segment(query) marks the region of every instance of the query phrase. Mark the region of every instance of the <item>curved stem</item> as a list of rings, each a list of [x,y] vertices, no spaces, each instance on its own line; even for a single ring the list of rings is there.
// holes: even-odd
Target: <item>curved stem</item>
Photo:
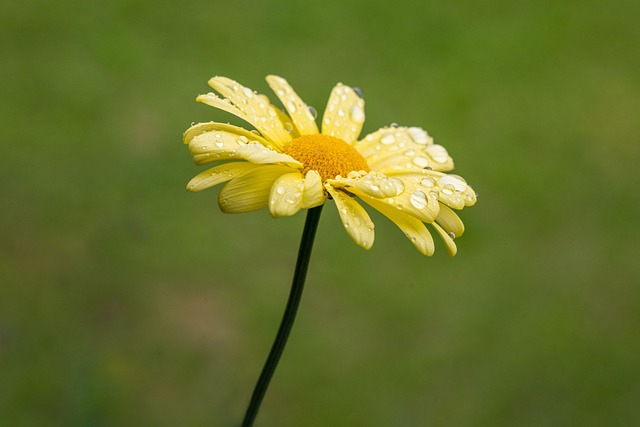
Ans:
[[[270,352],[255,387],[241,427],[251,427],[256,417],[265,394],[283,351],[293,325],[302,294],[316,231],[323,205],[308,210],[300,245],[290,294],[280,326]]]

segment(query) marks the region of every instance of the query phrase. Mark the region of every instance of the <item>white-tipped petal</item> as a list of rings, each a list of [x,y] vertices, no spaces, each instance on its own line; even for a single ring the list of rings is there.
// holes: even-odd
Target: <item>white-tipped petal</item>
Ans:
[[[300,135],[318,134],[318,129],[315,119],[308,106],[297,94],[284,78],[277,76],[271,75],[266,78],[268,83],[280,100],[284,106],[296,127]]]
[[[456,213],[446,205],[440,204],[440,211],[437,218],[436,217],[436,222],[448,233],[453,233],[454,237],[459,237],[463,234],[465,229],[462,221]]]
[[[187,190],[193,192],[197,192],[211,187],[230,180],[260,166],[246,162],[234,162],[232,163],[228,163],[214,167],[202,172],[191,179],[187,186]]]
[[[304,192],[302,202],[302,207],[306,209],[321,205],[325,202],[327,197],[324,188],[320,174],[316,170],[311,170],[306,173],[304,180]]]
[[[434,252],[434,242],[430,233],[424,223],[416,218],[396,209],[390,205],[374,198],[365,196],[361,199],[369,205],[380,212],[389,219],[397,226],[401,229],[410,241],[419,252],[427,256],[432,256]]]
[[[322,121],[322,134],[336,137],[341,139],[349,144],[353,144],[357,139],[360,134],[365,119],[364,106],[364,100],[350,87],[339,83],[332,91]]]
[[[434,223],[430,224],[437,232],[440,236],[443,241],[450,256],[455,256],[457,252],[457,247],[453,239],[444,229],[434,222]]]
[[[289,173],[280,176],[272,185],[269,198],[269,209],[270,213],[274,218],[293,215],[301,209],[304,190],[304,183],[302,173]]]
[[[359,204],[350,196],[340,190],[332,188],[328,183],[325,187],[334,200],[344,227],[347,232],[356,244],[366,249],[370,249],[374,241],[374,225],[364,208]]]
[[[366,159],[371,168],[385,173],[400,172],[418,172],[426,168],[441,171],[453,170],[453,161],[443,146],[433,144],[433,139],[423,129],[415,127],[384,127],[366,136],[354,146]]]
[[[355,188],[368,195],[377,198],[383,198],[394,197],[400,194],[404,191],[404,184],[399,178],[391,178],[381,173],[375,171],[371,171],[365,174],[353,174],[353,177],[339,177],[327,181],[335,188],[346,188],[349,192],[351,188]]]
[[[229,181],[220,191],[218,200],[220,209],[226,213],[240,213],[252,211],[268,207],[269,194],[274,182],[282,175],[291,172],[291,168],[285,166],[275,165],[268,165],[256,168]]]

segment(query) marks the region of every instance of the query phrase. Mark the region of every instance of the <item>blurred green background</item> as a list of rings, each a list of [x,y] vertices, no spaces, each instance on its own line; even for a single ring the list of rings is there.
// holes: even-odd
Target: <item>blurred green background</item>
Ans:
[[[461,212],[468,231],[458,242],[460,255],[450,259],[439,241],[434,258],[421,257],[394,225],[373,211],[377,242],[369,253],[350,242],[331,203],[324,210],[297,323],[255,426],[640,426],[640,272],[639,253],[640,177],[640,4],[636,1],[414,1],[228,2],[189,0],[172,4],[147,0],[94,2],[25,2],[3,2],[0,17],[0,110],[2,153],[0,157],[0,426],[237,426],[276,330],[285,302],[305,215],[273,221],[265,211],[235,216],[218,212],[215,189],[192,195],[183,190],[188,180],[202,169],[194,166],[180,136],[191,122],[234,119],[194,100],[212,75],[226,75],[271,96],[263,77],[272,72],[286,77],[308,103],[322,112],[332,86],[339,81],[362,88],[367,104],[366,134],[392,122],[425,127],[454,156],[457,171],[479,192],[479,204]]]

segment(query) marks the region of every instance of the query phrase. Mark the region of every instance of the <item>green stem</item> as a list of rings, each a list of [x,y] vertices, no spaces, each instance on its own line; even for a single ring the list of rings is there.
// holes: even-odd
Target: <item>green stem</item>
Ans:
[[[308,210],[300,245],[290,294],[280,326],[270,352],[255,387],[241,427],[252,427],[260,406],[284,349],[295,319],[297,311],[302,294],[315,235],[323,205]]]

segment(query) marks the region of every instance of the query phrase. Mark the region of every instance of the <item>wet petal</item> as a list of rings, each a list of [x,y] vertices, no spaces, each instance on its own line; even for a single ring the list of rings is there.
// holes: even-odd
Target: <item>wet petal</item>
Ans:
[[[246,162],[233,162],[214,167],[202,172],[191,179],[187,186],[187,190],[193,192],[197,192],[211,187],[230,180],[260,166]]]
[[[280,148],[288,142],[291,138],[279,116],[276,108],[272,106],[269,100],[266,96],[257,93],[233,80],[223,77],[218,76],[209,80],[209,85],[229,101],[234,106],[236,111],[240,111],[242,115],[235,114],[242,118],[251,124],[268,139]],[[211,99],[203,100],[201,102],[211,101]]]
[[[359,204],[350,196],[340,190],[332,188],[328,183],[325,187],[334,200],[344,227],[347,232],[356,244],[366,249],[370,249],[374,241],[374,225],[364,208]]]
[[[454,241],[451,237],[445,230],[436,223],[432,223],[431,226],[435,229],[442,239],[445,245],[450,256],[455,256],[457,252],[457,247]]]
[[[439,205],[436,193],[421,184],[420,180],[410,176],[397,176],[404,183],[404,191],[400,194],[396,196],[383,199],[381,201],[424,222],[433,222],[437,216],[439,211]],[[361,197],[368,195],[357,188],[353,187],[348,190]]]
[[[460,237],[464,232],[464,225],[462,221],[459,217],[455,212],[445,205],[441,204],[440,207],[440,211],[437,218],[436,217],[436,222],[448,233],[453,233],[454,237]]]
[[[364,100],[350,87],[340,83],[333,89],[324,113],[322,124],[322,134],[333,136],[341,139],[350,144],[354,143],[360,134],[365,119],[364,106]]]
[[[220,209],[226,213],[240,213],[252,211],[268,207],[269,194],[274,182],[282,175],[291,172],[291,168],[285,166],[275,165],[268,165],[254,169],[231,180],[220,191],[218,200]]]
[[[220,160],[237,159],[244,159],[256,164],[277,163],[283,163],[288,164],[294,167],[302,167],[300,163],[289,155],[282,153],[265,146],[258,140],[250,140],[245,134],[239,135],[236,133],[223,130],[212,130],[190,136],[189,149],[197,165]]]
[[[377,198],[382,198],[395,197],[404,191],[404,184],[399,178],[391,178],[381,173],[374,171],[363,174],[356,173],[346,178],[340,177],[327,181],[335,188],[345,188],[349,191],[350,188],[355,188],[368,195]]]
[[[453,161],[443,146],[433,144],[433,139],[423,129],[416,127],[385,127],[368,135],[355,145],[356,149],[363,155],[371,168],[385,173],[392,172],[418,172],[426,168],[441,171],[453,170]]]
[[[314,117],[306,103],[305,104],[285,79],[278,76],[271,75],[266,78],[268,83],[283,104],[296,127],[300,135],[319,134],[318,129]]]
[[[304,181],[304,191],[302,203],[302,208],[310,208],[318,206],[324,203],[327,198],[321,178],[318,172],[314,170],[309,170],[305,176]]]
[[[434,252],[434,242],[430,233],[424,223],[416,218],[397,210],[390,205],[374,198],[364,196],[362,200],[391,220],[394,224],[400,228],[418,251],[424,255],[428,256],[432,256]]]
[[[186,130],[183,136],[183,144],[189,144],[195,137],[207,132],[220,131],[224,132],[228,134],[232,134],[245,141],[256,141],[267,147],[274,148],[267,140],[254,132],[249,131],[243,128],[229,124],[214,122],[205,122],[192,125],[189,129]]]
[[[289,173],[280,176],[272,185],[269,198],[269,210],[272,217],[290,216],[295,214],[301,209],[304,190],[304,183],[302,173]]]

